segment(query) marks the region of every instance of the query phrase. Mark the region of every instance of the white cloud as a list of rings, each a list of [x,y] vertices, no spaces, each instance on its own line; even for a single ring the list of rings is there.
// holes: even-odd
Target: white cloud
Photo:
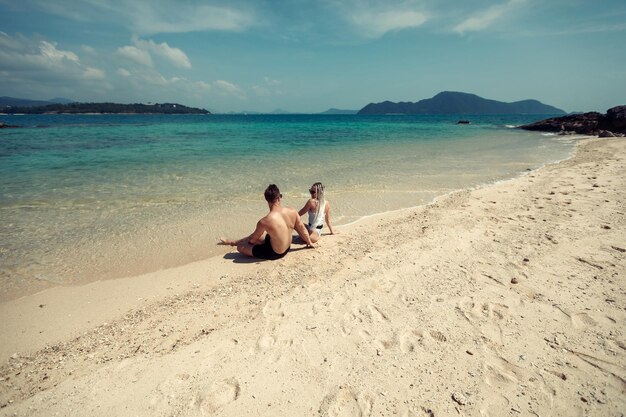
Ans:
[[[96,51],[93,47],[86,45],[81,45],[81,49],[86,53],[92,55],[96,55],[97,52]]]
[[[66,51],[60,50],[56,48],[56,44],[51,43],[47,41],[41,41],[39,47],[42,56],[55,63],[61,62],[62,60],[66,59],[73,62],[78,63],[79,59],[77,55],[70,51]]]
[[[150,55],[147,50],[140,49],[134,46],[127,45],[117,49],[118,54],[137,63],[150,67],[154,66]]]
[[[252,87],[252,89],[256,95],[261,96],[265,96],[263,97],[269,96],[271,95],[271,91],[266,87],[256,85]]]
[[[191,62],[186,54],[180,48],[171,47],[165,42],[161,43],[157,43],[152,40],[144,40],[135,36],[131,39],[134,45],[128,45],[118,48],[118,54],[139,64],[149,67],[154,67],[153,56],[162,58],[177,67],[189,69],[192,67]]]
[[[382,36],[388,32],[418,27],[425,23],[428,20],[426,14],[419,11],[409,10],[391,10],[381,11],[361,10],[351,15],[352,22],[356,25],[363,34],[369,37],[378,37]]]
[[[213,86],[218,90],[224,94],[233,96],[241,98],[245,98],[244,94],[240,87],[234,84],[227,81],[221,80],[217,80],[213,82]]]
[[[55,74],[59,75],[65,72],[74,76],[80,74],[84,69],[77,54],[71,51],[58,49],[56,43],[47,40],[31,39],[19,35],[15,37],[11,37],[5,33],[0,33],[0,69],[30,72],[45,71],[49,71],[49,76]]]
[[[42,11],[78,21],[114,21],[121,24],[133,32],[146,35],[160,33],[183,33],[201,31],[242,31],[256,23],[257,19],[254,13],[254,5],[238,7],[232,6],[208,5],[198,1],[156,0],[135,0],[131,2],[124,0],[110,0],[106,1],[96,0],[51,1],[47,0],[20,0],[22,8]]]
[[[462,35],[468,32],[483,30],[493,25],[498,20],[504,17],[520,4],[524,3],[526,0],[510,0],[506,3],[492,6],[471,16],[453,28],[454,31]]]
[[[134,97],[139,97],[145,101],[156,101],[160,102],[168,100],[185,104],[190,104],[184,100],[188,100],[191,96],[195,99],[205,99],[205,94],[214,89],[223,95],[228,96],[233,96],[241,98],[242,94],[238,86],[226,81],[220,81],[210,84],[204,81],[198,81],[190,80],[185,77],[173,76],[168,78],[163,75],[153,68],[146,67],[138,71],[131,72],[123,68],[118,68],[117,73],[124,76],[117,79],[117,89],[118,93],[122,90],[120,86],[124,86],[123,90],[124,94]]]
[[[63,96],[85,101],[114,101],[123,102],[146,101],[170,101],[188,104],[190,99],[205,103],[209,92],[213,91],[226,97],[245,98],[242,89],[235,84],[222,80],[214,83],[190,79],[177,74],[162,75],[154,66],[146,65],[152,62],[150,54],[156,59],[160,53],[184,60],[168,44],[158,44],[151,41],[137,42],[142,48],[149,48],[149,52],[134,45],[120,48],[113,55],[97,54],[87,54],[85,63],[80,59],[78,54],[63,47],[50,39],[43,39],[38,35],[27,37],[20,35],[11,36],[0,32],[0,90],[5,94],[19,97],[40,98]],[[80,53],[88,52],[81,47],[77,47]],[[138,60],[141,64],[134,65]]]
[[[137,47],[145,51],[149,51],[167,60],[176,66],[188,69],[192,67],[191,63],[188,57],[181,49],[177,48],[171,47],[165,42],[158,44],[151,40],[143,40],[138,38],[134,38],[133,41]]]
[[[17,40],[8,35],[7,33],[0,31],[0,48],[5,49],[11,49],[13,50],[20,49],[21,45],[21,43]]]
[[[252,87],[252,91],[259,96],[263,96],[267,97],[268,96],[281,94],[281,91],[274,89],[280,85],[281,85],[281,81],[274,79],[270,79],[272,78],[266,76],[263,80],[263,85],[256,85]]]
[[[255,22],[255,18],[251,12],[232,8],[207,5],[187,4],[175,1],[164,1],[159,4],[147,3],[136,4],[130,11],[130,17],[133,23],[133,28],[140,33],[148,34],[161,33],[182,33],[200,31],[243,31]]]
[[[275,80],[268,77],[264,77],[265,84],[269,86],[276,86],[281,84],[282,83],[278,80]]]
[[[361,36],[369,38],[379,38],[390,32],[400,31],[420,27],[430,19],[431,15],[425,5],[426,1],[418,0],[404,0],[391,2],[383,0],[327,0],[329,6],[328,13],[335,14],[343,20],[349,22],[354,30]]]
[[[86,79],[96,80],[100,80],[105,79],[106,75],[104,70],[92,67],[87,67],[83,72],[83,77]]]
[[[151,68],[147,68],[141,71],[138,71],[133,74],[127,71],[130,77],[134,77],[134,81],[140,81],[140,83],[145,83],[158,86],[165,87],[171,86],[175,84],[190,84],[190,82],[185,78],[174,76],[167,78],[160,73],[156,70]],[[118,73],[120,73],[120,69],[118,69]]]
[[[205,90],[209,90],[212,88],[211,85],[203,81],[199,81],[194,84],[198,89]]]
[[[106,72],[98,63],[84,64],[75,52],[61,48],[56,42],[48,39],[43,39],[38,35],[31,38],[21,35],[11,36],[0,32],[0,90],[19,96],[43,97],[66,96],[74,96],[74,92],[83,90],[93,92],[105,86]]]
[[[239,92],[241,91],[239,87],[234,84],[231,83],[223,80],[218,80],[214,82],[215,86],[225,91],[230,92]]]
[[[159,73],[155,71],[156,72],[145,72],[140,74],[140,76],[145,82],[159,86],[165,86],[169,84],[169,80],[167,80],[164,76]]]

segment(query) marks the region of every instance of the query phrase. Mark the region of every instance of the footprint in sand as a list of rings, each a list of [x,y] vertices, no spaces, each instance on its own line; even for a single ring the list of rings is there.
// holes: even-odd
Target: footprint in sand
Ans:
[[[436,330],[431,330],[425,331],[418,329],[415,330],[407,331],[400,336],[399,341],[401,351],[405,353],[410,353],[416,351],[418,348],[428,350],[439,348],[439,345],[448,341],[448,340],[445,334]]]
[[[520,382],[520,373],[516,366],[512,364],[503,358],[499,357],[496,357],[489,360],[484,363],[485,377],[485,382],[491,387],[502,390],[508,390],[513,388]]]
[[[457,311],[461,313],[466,320],[473,324],[480,316],[478,313],[477,303],[473,299],[469,298],[464,298],[459,301],[457,308],[456,307]]]
[[[410,353],[415,351],[418,347],[422,346],[423,334],[422,330],[413,330],[404,333],[400,338],[400,348],[402,352],[406,353]]]
[[[395,335],[393,335],[393,337],[388,339],[380,338],[378,338],[373,342],[375,347],[377,348],[379,352],[392,348],[396,343],[395,339]]]
[[[367,342],[371,342],[373,339],[373,337],[370,332],[364,329],[359,329],[358,333],[359,335],[363,340]]]
[[[432,331],[428,331],[428,335],[434,340],[440,343],[447,342],[447,338],[444,334],[440,332],[435,330],[430,330]]]
[[[276,343],[276,339],[273,336],[269,335],[263,335],[257,340],[257,344],[256,344],[258,352],[259,351],[265,351],[271,348]]]
[[[484,402],[480,405],[480,415],[486,417],[499,417],[503,415],[503,410],[507,410],[510,409],[510,402],[504,395],[498,394],[493,395],[488,395]]]
[[[481,411],[482,415],[495,416],[503,415],[501,411],[509,407],[509,400],[515,402],[519,402],[519,392],[520,384],[524,384],[526,393],[531,393],[530,397],[535,405],[541,408],[552,409],[554,405],[554,399],[557,393],[551,386],[547,385],[545,380],[541,374],[526,368],[515,365],[500,356],[489,356],[483,364],[484,374],[484,383],[490,388],[486,389],[493,394],[486,397],[481,407]]]
[[[349,311],[344,314],[340,322],[343,336],[347,336],[352,334],[356,327],[360,325],[364,321],[360,316],[360,312],[356,309],[353,311]]]
[[[265,334],[258,339],[257,340],[256,345],[249,352],[253,354],[260,354],[271,363],[276,363],[287,353],[293,351],[294,339],[279,339],[269,334]]]
[[[238,398],[240,394],[240,387],[238,381],[233,378],[216,382],[210,386],[208,390],[199,393],[192,399],[192,407],[199,409],[202,415],[211,415],[213,414]]]
[[[263,314],[268,320],[272,320],[276,321],[282,319],[285,315],[284,310],[282,304],[280,300],[272,300],[265,305],[263,309]]]
[[[181,374],[173,378],[168,379],[158,384],[156,388],[156,393],[151,397],[150,404],[158,410],[169,408],[173,403],[179,400],[182,392],[188,392],[188,383],[189,375],[185,374]]]
[[[368,307],[373,318],[381,322],[385,322],[389,321],[389,320],[386,314],[381,311],[376,305],[370,304]]]
[[[358,305],[353,308],[351,313],[347,313],[344,315],[344,319],[349,319],[356,322],[361,323],[373,323],[373,321],[384,322],[389,322],[388,316],[377,306],[373,304],[369,304],[366,308],[362,305]]]
[[[483,305],[483,310],[490,319],[495,320],[503,320],[506,315],[509,308],[507,305],[502,304],[498,303],[493,303],[489,302]]]
[[[578,313],[572,315],[571,318],[574,327],[578,327],[595,326],[597,325],[597,323],[591,316],[586,313]]]
[[[355,394],[353,390],[348,387],[339,387],[326,395],[321,404],[319,410],[319,414],[323,417],[367,417],[371,416],[373,403],[372,397],[368,394]]]
[[[369,304],[366,309],[361,305],[356,306],[350,311],[345,313],[341,322],[341,327],[343,335],[346,336],[352,334],[354,328],[369,324],[373,324],[374,320],[384,323],[389,322],[389,318],[387,316],[380,308],[373,304]]]
[[[572,324],[576,328],[582,328],[590,326],[596,326],[597,322],[588,314],[584,312],[580,313],[571,313],[566,309],[557,304],[553,304],[552,306],[559,311],[569,318]]]
[[[477,303],[472,299],[467,298],[460,301],[456,309],[484,336],[497,343],[503,344],[503,333],[502,328],[499,322],[504,319],[507,315],[508,306],[498,303]]]

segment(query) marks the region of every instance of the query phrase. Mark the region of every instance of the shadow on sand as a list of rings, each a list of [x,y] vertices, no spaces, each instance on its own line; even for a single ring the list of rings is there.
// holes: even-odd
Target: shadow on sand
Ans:
[[[247,264],[252,263],[256,263],[267,262],[268,260],[263,259],[253,258],[235,251],[227,253],[222,257],[225,259],[232,260],[233,263]],[[290,253],[299,251],[307,249],[306,246],[299,246],[297,247],[291,247],[289,251]],[[304,245],[304,244],[299,237],[294,237],[292,240],[292,244]],[[289,254],[285,255],[288,256]]]
[[[235,263],[258,263],[265,262],[266,260],[254,258],[245,255],[238,252],[229,252],[224,255],[224,259],[232,260],[234,264]]]

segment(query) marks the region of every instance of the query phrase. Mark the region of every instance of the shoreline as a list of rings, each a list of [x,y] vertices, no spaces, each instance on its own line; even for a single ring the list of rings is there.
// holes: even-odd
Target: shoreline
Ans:
[[[97,267],[88,262],[84,263],[85,267],[77,267],[78,264],[70,264],[73,274],[66,277],[60,276],[55,269],[51,269],[48,274],[40,271],[37,278],[26,284],[18,284],[11,282],[11,287],[0,295],[0,302],[15,300],[57,287],[78,286],[94,282],[109,280],[129,279],[133,277],[157,272],[162,270],[181,267],[189,263],[202,262],[214,257],[223,256],[226,252],[207,240],[208,252],[206,258],[197,258],[198,248],[194,246],[193,255],[183,259],[168,258],[167,262],[157,268],[148,266],[147,261],[138,262],[133,265],[124,264],[125,268],[119,267],[111,268],[107,265],[99,265],[100,269],[108,272],[96,273]],[[363,215],[347,214],[341,216],[346,223],[336,223],[340,229],[351,226],[372,217],[376,218],[397,212],[417,209],[434,203],[438,199],[457,192],[475,190],[512,180],[528,174],[549,165],[571,158],[574,154],[579,142],[591,138],[579,135],[568,138],[574,144],[567,157],[552,161],[545,162],[537,167],[511,173],[509,177],[502,179],[494,179],[471,186],[447,190],[417,205],[413,205],[381,211]],[[433,190],[422,191],[418,190],[418,194],[429,193]],[[400,205],[405,204],[398,200],[394,204]],[[146,259],[154,259],[154,256],[147,256]],[[303,200],[307,195],[302,195]],[[289,199],[294,200],[293,195]],[[142,244],[142,240],[136,243]],[[89,261],[86,257],[83,261]],[[92,278],[86,278],[93,274]],[[114,260],[104,257],[110,261]],[[401,194],[404,191],[397,191]]]
[[[556,165],[571,159],[575,156],[580,143],[598,138],[594,136],[578,135],[573,135],[571,140],[574,140],[574,146],[570,153],[567,157],[560,159],[546,162],[534,169],[529,168],[525,171],[520,172],[510,178],[486,182],[473,186],[451,190],[436,196],[430,201],[417,205],[379,212],[361,216],[358,218],[347,223],[336,226],[342,228],[351,227],[369,219],[375,219],[389,215],[400,214],[405,211],[418,210],[436,204],[439,199],[445,198],[460,192],[469,192],[478,190],[507,183],[531,174],[552,165]]]
[[[126,288],[142,288],[147,285],[150,280],[171,274],[182,275],[186,269],[192,269],[194,265],[206,263],[215,266],[221,264],[220,260],[228,259],[230,254],[238,255],[236,250],[216,245],[216,253],[207,258],[180,265],[139,274],[94,280],[82,283],[65,285],[54,281],[44,280],[50,286],[33,293],[25,293],[21,295],[0,300],[0,317],[2,317],[2,304],[16,302],[24,298],[31,298],[45,300],[48,292],[70,293],[75,292],[81,293],[81,287],[100,286],[107,288],[103,291],[112,291],[111,287],[115,287],[119,283]],[[446,199],[458,193],[475,191],[508,183],[541,170],[548,166],[557,165],[574,157],[580,145],[596,138],[591,136],[582,136],[578,135],[573,148],[567,157],[556,161],[547,162],[536,168],[521,172],[510,178],[483,183],[475,186],[452,190],[436,196],[430,201],[419,205],[368,214],[344,224],[340,224],[333,226],[341,233],[345,233],[344,229],[352,229],[364,223],[380,221],[388,217],[400,216],[412,211],[426,209],[437,204],[439,200]],[[268,263],[257,260],[251,259],[243,262],[249,263],[264,264]],[[141,284],[124,284],[128,281],[141,280]],[[100,291],[101,289],[86,289],[81,298],[91,291]],[[0,349],[0,361],[6,358],[5,352]],[[65,298],[64,293],[54,297]],[[301,245],[295,245],[295,249],[299,250]],[[77,291],[70,291],[73,287]],[[111,281],[110,285],[104,284]],[[165,295],[161,291],[159,295]],[[0,335],[4,333],[0,329]],[[178,273],[179,268],[183,270]]]
[[[278,184],[286,197],[285,204],[298,207],[308,196],[299,197],[312,179],[327,183],[336,223],[350,223],[358,217],[428,203],[433,197],[453,190],[510,177],[551,160],[560,159],[570,152],[574,144],[502,127],[500,118],[486,118],[471,128],[454,126],[435,118],[413,118],[409,120],[361,122],[353,118],[338,122],[329,117],[318,123],[303,117],[288,122],[270,118],[248,123],[233,117],[215,124],[163,119],[163,123],[130,125],[111,115],[106,121],[73,127],[71,123],[56,133],[40,130],[26,136],[26,130],[11,139],[28,150],[39,142],[48,143],[51,135],[60,137],[47,148],[35,151],[39,164],[22,163],[22,157],[8,158],[3,177],[6,194],[4,216],[2,284],[0,300],[11,299],[57,285],[77,284],[140,274],[182,265],[222,253],[211,245],[220,236],[242,236],[250,231],[265,209],[259,194],[271,181]],[[239,156],[274,145],[284,161],[284,174],[273,169],[270,156],[262,157],[256,178],[246,178],[246,159]],[[334,145],[318,149],[327,169],[320,171],[313,166],[300,167],[297,157],[316,136]],[[340,141],[330,140],[327,133],[337,131]],[[24,203],[41,202],[33,208],[19,208]],[[55,145],[69,150],[60,154],[53,152]],[[33,122],[49,125],[43,118],[33,118]],[[390,140],[380,140],[388,130]],[[517,116],[505,120],[525,120]],[[13,176],[22,169],[27,174]],[[218,145],[226,139],[228,147]]]
[[[295,250],[279,262],[256,262],[231,254],[135,277],[99,281],[76,287],[58,287],[0,304],[1,369],[0,414],[44,415],[55,412],[67,415],[153,414],[294,415],[357,413],[379,416],[386,408],[411,416],[431,410],[436,414],[501,415],[512,412],[527,414],[572,414],[575,409],[588,415],[606,415],[625,408],[624,274],[626,265],[623,253],[626,139],[584,139],[570,158],[494,184],[451,192],[426,205],[368,216],[341,228],[338,236],[324,236],[317,250]],[[140,394],[146,401],[130,401]]]

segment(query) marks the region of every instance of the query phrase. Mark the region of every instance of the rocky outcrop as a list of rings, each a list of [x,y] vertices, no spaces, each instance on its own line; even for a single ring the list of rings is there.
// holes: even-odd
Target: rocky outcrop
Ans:
[[[565,134],[599,135],[601,131],[607,131],[602,134],[607,136],[607,132],[615,134],[616,136],[626,134],[626,106],[622,105],[609,109],[605,115],[597,112],[591,112],[546,119],[519,127],[526,130],[553,132]]]
[[[3,128],[15,128],[20,127],[16,125],[12,125],[6,124],[2,122],[0,122],[0,129]]]
[[[588,112],[590,113],[577,114],[560,117],[546,119],[526,125],[520,126],[521,129],[535,131],[558,132],[568,132],[580,134],[595,134],[598,130],[598,121],[602,115],[597,112]]]
[[[613,107],[607,111],[606,115],[601,118],[597,126],[601,129],[610,131],[614,133],[622,133],[626,134],[626,104],[621,106]]]

